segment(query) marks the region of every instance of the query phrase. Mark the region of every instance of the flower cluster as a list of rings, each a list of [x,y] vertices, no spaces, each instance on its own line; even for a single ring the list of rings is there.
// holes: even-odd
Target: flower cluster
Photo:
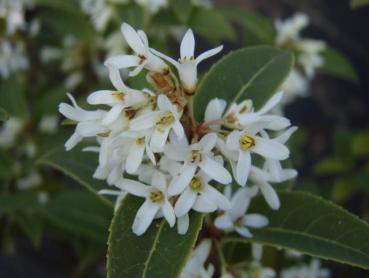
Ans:
[[[130,25],[123,23],[121,29],[125,39],[134,52],[129,55],[120,55],[109,58],[105,61],[114,90],[100,90],[88,95],[87,103],[91,105],[99,105],[99,109],[91,111],[79,107],[73,97],[69,95],[73,105],[61,102],[59,110],[65,117],[76,122],[75,132],[65,144],[66,149],[70,150],[86,137],[95,138],[99,146],[86,147],[87,151],[99,152],[99,164],[94,174],[95,178],[104,180],[119,190],[105,190],[100,193],[118,195],[118,201],[127,193],[144,198],[145,202],[139,209],[133,224],[133,232],[139,236],[146,231],[154,219],[164,217],[171,227],[177,222],[178,233],[186,233],[189,223],[189,212],[192,210],[203,213],[223,211],[223,215],[215,219],[215,225],[226,232],[234,230],[244,236],[253,236],[248,229],[265,226],[268,222],[265,217],[257,214],[245,214],[252,197],[261,192],[271,209],[278,209],[280,205],[279,198],[271,183],[284,181],[295,177],[297,173],[292,169],[284,169],[281,162],[289,157],[289,151],[285,144],[295,129],[287,118],[269,113],[283,98],[283,92],[276,93],[261,109],[255,109],[252,100],[245,100],[240,103],[230,103],[228,108],[225,100],[214,98],[207,106],[203,122],[199,123],[194,119],[191,103],[197,87],[197,66],[204,60],[222,51],[222,46],[207,51],[195,57],[195,40],[191,29],[186,32],[180,45],[180,58],[176,60],[150,48],[148,38],[142,30],[135,31]],[[128,76],[135,76],[145,69],[147,82],[155,89],[132,89],[125,84],[119,71],[123,69],[129,72]],[[240,187],[232,197],[232,181]],[[176,70],[176,75],[166,61],[172,64]],[[221,193],[222,187],[226,193]]]
[[[275,27],[277,32],[276,43],[278,47],[294,51],[296,53],[296,67],[291,72],[283,86],[283,90],[286,95],[282,103],[283,104],[287,104],[292,101],[298,96],[306,96],[309,86],[310,80],[314,77],[316,69],[324,64],[324,60],[321,53],[325,50],[326,46],[324,42],[320,40],[302,38],[300,34],[303,29],[309,25],[309,19],[307,15],[298,13],[284,21],[278,20],[275,23]]]

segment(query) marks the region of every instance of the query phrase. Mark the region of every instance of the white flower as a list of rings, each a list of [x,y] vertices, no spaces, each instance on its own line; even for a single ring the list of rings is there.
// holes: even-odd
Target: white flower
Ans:
[[[278,210],[280,206],[280,201],[278,196],[275,190],[270,184],[271,179],[270,174],[254,166],[252,166],[250,172],[250,179],[252,183],[256,185],[258,189],[260,189],[261,192],[268,205],[274,210]]]
[[[72,120],[78,122],[76,127],[75,132],[68,140],[65,144],[66,149],[69,150],[79,143],[84,137],[91,137],[96,136],[107,137],[120,131],[124,130],[127,125],[127,120],[124,115],[120,115],[120,120],[110,125],[103,124],[103,119],[105,119],[107,112],[102,110],[90,111],[85,110],[79,107],[71,94],[67,94],[71,101],[74,106],[64,103],[59,104],[59,112],[67,118]]]
[[[292,17],[284,21],[278,20],[275,23],[275,27],[277,31],[277,38],[276,36],[277,45],[281,45],[289,41],[290,40],[295,41],[299,39],[299,36],[302,29],[306,27],[309,23],[309,19],[307,15],[299,13],[297,13]]]
[[[326,278],[330,277],[330,272],[328,269],[322,268],[320,266],[320,261],[317,259],[312,259],[309,265],[305,264],[298,266],[293,266],[289,268],[282,270],[280,276],[282,278]]]
[[[17,188],[23,190],[35,187],[41,184],[42,182],[42,178],[40,174],[35,170],[32,171],[32,172],[25,176],[21,178],[16,181]]]
[[[209,102],[206,108],[204,116],[204,124],[208,127],[213,130],[219,131],[220,129],[221,124],[223,123],[222,118],[223,113],[227,105],[226,101],[222,99],[216,98],[215,98],[210,101]]]
[[[168,71],[168,67],[160,58],[156,56],[150,51],[147,37],[145,33],[141,30],[135,31],[132,26],[126,23],[122,23],[121,30],[128,44],[133,50],[135,53],[135,55],[120,55],[113,57],[109,58],[105,63],[108,67],[114,67],[120,69],[134,67],[136,68],[132,71],[131,71],[129,75],[132,76],[139,74],[142,69],[145,68],[150,71],[156,72],[160,72],[164,73]]]
[[[200,171],[200,173],[193,177],[189,184],[179,197],[176,203],[174,208],[176,216],[179,217],[183,216],[189,212],[191,208],[196,211],[206,213],[212,212],[218,209],[226,210],[230,208],[230,204],[226,197],[224,196],[212,186],[209,183],[210,179],[204,173]]]
[[[82,10],[91,16],[91,19],[93,24],[97,31],[101,32],[105,30],[109,21],[113,18],[114,11],[112,6],[106,4],[106,1],[102,0],[81,0],[81,6]]]
[[[10,117],[3,125],[1,130],[0,131],[0,147],[7,148],[13,146],[16,142],[16,138],[23,128],[24,124],[22,120],[18,118],[14,117]]]
[[[0,42],[0,77],[4,79],[8,78],[11,73],[26,69],[29,67],[28,59],[25,54],[25,48],[22,42],[12,43],[3,38]]]
[[[302,53],[298,57],[298,62],[303,68],[305,73],[308,78],[312,78],[315,73],[315,68],[319,67],[323,65],[324,61],[323,57],[319,54],[326,48],[326,44],[322,41],[310,39],[304,39],[300,41],[296,44],[296,49]]]
[[[198,168],[200,168],[206,175],[220,183],[225,184],[229,184],[232,180],[232,178],[228,171],[220,163],[213,159],[211,151],[215,146],[217,139],[216,134],[212,133],[206,135],[197,143],[187,146],[185,139],[179,142],[166,145],[164,152],[171,160],[184,162],[179,175],[173,179],[173,180],[168,191],[171,195],[176,195],[180,193],[188,186],[195,175]]]
[[[206,269],[204,265],[209,255],[211,248],[211,240],[207,239],[201,242],[196,248],[193,252],[189,260],[182,271],[180,278],[211,278],[214,274],[214,266],[210,263]]]
[[[168,199],[167,190],[167,182],[165,176],[159,172],[155,172],[152,178],[151,186],[147,186],[139,182],[132,180],[124,179],[119,182],[121,188],[123,188],[128,192],[133,195],[142,197],[147,198],[143,204],[139,209],[137,213],[132,227],[133,231],[136,235],[142,235],[146,231],[157,214],[160,211],[170,226],[173,227],[175,223],[175,216],[173,208],[171,204]]]
[[[51,134],[53,134],[57,132],[58,126],[58,117],[55,115],[44,115],[41,119],[39,123],[39,130],[44,133]]]
[[[153,53],[173,64],[177,69],[184,88],[188,94],[193,94],[195,90],[197,82],[197,67],[199,63],[208,58],[218,53],[222,50],[223,46],[218,46],[217,48],[211,49],[201,54],[196,58],[194,58],[195,53],[195,41],[193,33],[190,28],[185,34],[182,40],[180,48],[180,57],[177,62],[172,58],[157,51],[152,49]]]
[[[297,175],[297,171],[294,169],[283,169],[279,160],[272,159],[267,157],[263,167],[264,171],[265,169],[270,175],[270,180],[274,182],[282,182],[295,178]],[[285,131],[275,138],[274,139],[282,144],[286,144],[290,137],[297,129],[297,127],[291,127]],[[264,138],[269,138],[268,134],[265,132],[261,133]]]
[[[296,97],[300,96],[302,97],[307,96],[309,85],[308,79],[298,70],[296,69],[292,69],[292,70],[282,86],[282,89],[284,93],[284,97],[277,108],[280,108],[292,102]]]
[[[246,185],[246,184],[251,167],[251,153],[255,153],[261,156],[266,158],[270,158],[276,160],[283,160],[288,158],[289,154],[289,150],[282,144],[274,139],[269,139],[261,137],[252,132],[247,131],[249,130],[238,131],[236,130],[231,132],[228,136],[226,141],[226,145],[228,149],[234,152],[238,152],[238,158],[236,162],[236,167],[233,167],[234,173],[235,178],[238,184],[242,186]]]
[[[135,0],[136,3],[142,6],[147,8],[151,13],[157,13],[160,9],[168,6],[168,0]]]
[[[251,243],[251,248],[253,259],[251,266],[250,272],[251,272],[255,275],[250,275],[252,276],[256,275],[256,277],[263,278],[272,278],[276,276],[276,273],[274,269],[268,267],[262,266],[261,261],[263,253],[263,246],[260,244],[253,243],[252,245]]]
[[[181,114],[182,113],[178,111],[176,106],[170,102],[170,100],[164,95],[159,95],[157,101],[158,110],[156,111],[149,112],[132,120],[130,124],[130,129],[134,131],[143,130],[155,127],[150,141],[150,146],[154,152],[158,152],[162,151],[167,140],[170,132],[172,129],[178,137],[178,138],[182,138],[184,135],[184,130],[182,125],[180,121]]]
[[[249,231],[248,227],[255,228],[260,228],[265,226],[268,224],[268,220],[266,217],[259,214],[245,214],[249,206],[251,198],[258,192],[253,189],[241,188],[234,194],[231,200],[231,207],[229,210],[225,210],[223,215],[217,217],[214,223],[217,228],[224,230],[227,232],[231,232],[235,231],[239,234],[245,237],[252,237],[252,233]]]
[[[286,118],[276,115],[265,115],[279,104],[285,94],[281,91],[272,96],[265,104],[262,108],[255,112],[254,109],[253,104],[251,100],[246,100],[238,104],[233,103],[225,115],[226,122],[227,126],[239,128],[245,127],[250,129],[251,127],[258,128],[256,131],[263,129],[276,130],[280,130],[285,128],[290,125],[290,121]]]

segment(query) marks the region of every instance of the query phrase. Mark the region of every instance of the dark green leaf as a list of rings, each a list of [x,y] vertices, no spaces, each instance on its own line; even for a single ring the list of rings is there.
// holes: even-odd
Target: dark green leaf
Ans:
[[[170,1],[170,5],[172,8],[174,13],[181,23],[186,23],[191,12],[192,5],[192,1],[190,0],[172,0]]]
[[[246,29],[246,35],[247,37],[250,33],[257,38],[259,44],[269,44],[273,45],[275,40],[275,29],[271,21],[259,14],[252,11],[248,11],[233,7],[224,7],[220,9],[224,15],[230,20],[238,23]]]
[[[198,88],[194,103],[195,116],[197,120],[201,120],[208,102],[215,97],[225,99],[229,104],[234,101],[240,102],[245,99],[252,99],[255,107],[260,108],[278,89],[290,72],[293,62],[293,56],[289,53],[277,49],[272,47],[261,46],[246,48],[232,52],[224,57],[214,65],[204,77]]]
[[[356,135],[353,139],[353,146],[352,144],[353,153],[358,156],[365,156],[369,155],[369,143],[368,145],[369,139],[369,131],[365,131],[367,132],[362,132]]]
[[[18,211],[31,210],[35,209],[39,207],[39,204],[37,200],[37,194],[33,192],[29,192],[25,191],[26,192],[19,192],[12,194],[1,194],[0,197],[0,215],[13,213]]]
[[[7,79],[0,81],[0,106],[3,108],[12,116],[23,118],[26,118],[28,114],[27,107],[26,99],[24,93],[24,85],[18,76],[12,75]]]
[[[189,27],[193,28],[194,32],[199,34],[204,37],[212,41],[227,40],[234,40],[236,36],[234,31],[231,25],[227,21],[222,14],[216,11],[217,10],[212,10],[204,8],[198,8],[193,11],[189,20]]]
[[[324,59],[324,63],[319,69],[320,72],[327,74],[350,81],[356,83],[358,82],[358,77],[356,72],[351,63],[343,54],[332,48],[328,47],[322,52]]]
[[[132,224],[138,209],[142,203],[142,199],[128,195],[122,202],[120,207],[114,216],[110,230],[108,257],[108,277],[113,278],[118,278],[127,277],[131,278],[146,277],[178,277],[180,272],[189,256],[192,249],[196,241],[202,223],[203,215],[196,213],[190,213],[190,224],[188,232],[184,235],[178,235],[176,227],[170,228],[168,224],[163,220],[157,220],[153,222],[148,230],[141,236],[137,236],[132,233]]]
[[[1,107],[0,108],[0,122],[3,122],[8,120],[9,119],[9,115],[7,111]]]
[[[350,3],[351,8],[356,9],[356,8],[360,8],[364,6],[369,4],[369,0],[351,0]]]
[[[72,178],[90,191],[96,194],[98,190],[100,190],[107,187],[105,182],[95,179],[92,177],[95,170],[97,166],[97,157],[96,153],[87,152],[83,152],[81,146],[77,147],[72,150],[68,152],[61,146],[50,151],[41,157],[37,160],[37,164],[42,165],[50,166],[62,172],[68,176]],[[101,200],[110,205],[113,206],[113,203],[108,199],[102,195],[98,195]]]
[[[270,224],[265,228],[253,230],[254,237],[250,239],[246,239],[237,237],[226,239],[231,241],[234,240],[243,242],[248,241],[258,242],[267,245],[275,246],[293,249],[303,253],[322,258],[340,262],[363,268],[369,269],[369,227],[368,223],[364,222],[342,208],[328,201],[310,194],[301,192],[280,192],[281,208],[277,211],[271,211],[261,197],[257,197],[253,203],[251,208],[251,212],[256,212],[265,215],[269,218]]]
[[[106,241],[108,234],[108,230],[113,211],[111,207],[103,203],[95,196],[87,192],[71,191],[65,191],[67,192],[60,193],[53,199],[48,202],[45,207],[44,214],[53,224],[62,229],[77,235],[100,241]]]

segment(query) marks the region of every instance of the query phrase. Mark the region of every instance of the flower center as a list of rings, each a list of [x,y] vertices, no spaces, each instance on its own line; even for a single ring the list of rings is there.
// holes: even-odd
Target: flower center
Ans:
[[[145,138],[143,137],[139,138],[136,139],[136,144],[139,145],[144,145],[145,141]]]
[[[164,198],[164,194],[160,191],[152,191],[149,196],[150,200],[155,203],[156,202],[161,202]]]
[[[112,131],[105,131],[107,132],[103,132],[97,133],[97,136],[104,137],[109,137],[109,136],[111,132]]]
[[[124,93],[119,91],[116,91],[111,94],[116,98],[121,101],[123,101],[125,97],[125,94]]]
[[[245,134],[239,138],[239,145],[241,150],[247,150],[256,145],[255,139],[251,135]]]
[[[174,123],[175,119],[173,115],[170,111],[167,111],[160,119],[156,124],[159,126],[164,127],[170,125]]]
[[[202,160],[202,153],[198,150],[192,150],[191,153],[191,161],[192,163],[201,162]]]
[[[195,191],[199,191],[202,187],[202,183],[200,178],[198,177],[194,177],[191,181],[189,185],[191,189]]]
[[[241,227],[243,223],[243,217],[241,217],[237,218],[234,222],[234,226],[239,227]]]

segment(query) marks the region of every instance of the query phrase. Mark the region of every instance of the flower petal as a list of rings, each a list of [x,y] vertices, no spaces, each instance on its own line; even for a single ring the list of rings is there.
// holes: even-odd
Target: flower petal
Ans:
[[[215,146],[217,142],[217,135],[214,133],[209,133],[202,137],[201,139],[197,144],[197,146],[201,149],[203,153],[207,153],[211,151]]]
[[[194,57],[195,45],[195,39],[193,33],[191,29],[188,29],[183,38],[181,42],[180,49],[180,55],[181,59],[185,59],[185,58],[189,59],[190,57]]]
[[[136,216],[134,220],[132,228],[133,232],[137,235],[141,235],[148,229],[160,207],[160,206],[151,202],[147,200],[146,200],[137,212]]]
[[[148,50],[141,39],[137,32],[133,29],[133,27],[126,23],[123,23],[121,26],[121,30],[129,46],[138,54],[145,55]]]
[[[175,205],[175,206],[174,210],[177,217],[179,217],[183,216],[188,213],[193,206],[196,200],[197,196],[196,192],[193,191],[189,189],[187,189],[181,194]]]
[[[262,183],[258,184],[265,199],[268,204],[272,209],[277,210],[279,209],[280,205],[280,201],[278,196],[276,192],[272,186],[270,184],[266,183]]]
[[[236,176],[235,178],[238,184],[242,185],[240,186],[245,186],[248,178],[251,166],[251,155],[249,151],[248,150],[244,151],[240,150],[237,164],[236,169]]]
[[[186,234],[187,231],[189,226],[189,217],[187,213],[186,215],[177,218],[177,232],[182,235],[185,234]]]
[[[197,167],[193,165],[184,164],[180,172],[181,174],[173,179],[168,189],[168,194],[172,196],[180,194],[188,185],[194,176]]]
[[[220,164],[207,156],[205,156],[199,166],[208,176],[222,184],[228,184],[232,182],[232,178],[229,172]]]
[[[148,194],[148,186],[136,181],[127,179],[119,179],[116,183],[115,185],[120,188],[124,190],[133,195],[141,197],[146,197]]]
[[[199,195],[201,196],[198,196],[193,206],[193,210],[200,212],[207,213],[214,212],[217,208],[216,204],[215,204],[203,194]]]
[[[249,215],[245,215],[244,220],[245,221],[243,221],[245,225],[254,228],[261,228],[267,225],[268,225],[269,221],[268,220],[265,216],[258,214],[247,214]]]
[[[222,194],[210,185],[207,185],[203,193],[204,195],[205,193],[207,198],[215,203],[219,209],[224,210],[229,210],[231,207],[230,201]]]
[[[257,136],[255,136],[255,145],[251,150],[256,153],[267,158],[269,158],[279,160],[283,160],[288,158],[289,156],[289,151],[287,147],[280,143],[276,141],[271,139],[267,139]]]
[[[130,174],[132,174],[136,172],[141,163],[142,162],[145,149],[145,144],[137,144],[136,142],[132,144],[127,157],[126,164],[126,171]]]
[[[226,102],[226,101],[222,99],[214,98],[208,104],[206,108],[204,118],[205,122],[213,121],[221,119],[227,103]]]
[[[235,227],[236,232],[243,236],[247,238],[249,238],[253,237],[252,233],[245,227]]]
[[[174,210],[171,204],[166,200],[163,205],[161,209],[162,212],[164,217],[168,223],[170,227],[173,227],[175,223],[176,219],[176,217],[174,211]]]
[[[105,116],[103,120],[102,119],[102,124],[107,125],[111,124],[117,119],[124,108],[125,106],[125,104],[121,102],[122,103],[119,103],[115,104]]]
[[[225,214],[220,216],[219,216],[215,219],[214,224],[217,228],[224,230],[232,230],[233,228],[233,222],[231,218],[227,215]]]
[[[153,133],[151,137],[150,144],[150,148],[151,148],[153,152],[162,152],[164,149],[165,144],[167,141],[169,133],[171,128],[170,126],[166,126],[165,128],[155,128]]]
[[[223,48],[223,45],[221,45],[217,47],[209,50],[199,55],[196,59],[196,63],[197,65],[203,61],[204,60],[219,53]]]
[[[134,67],[138,66],[140,63],[140,58],[136,55],[116,55],[118,56],[114,56],[107,59],[104,64],[107,66],[112,66],[117,68],[118,69],[123,69],[127,68]]]

